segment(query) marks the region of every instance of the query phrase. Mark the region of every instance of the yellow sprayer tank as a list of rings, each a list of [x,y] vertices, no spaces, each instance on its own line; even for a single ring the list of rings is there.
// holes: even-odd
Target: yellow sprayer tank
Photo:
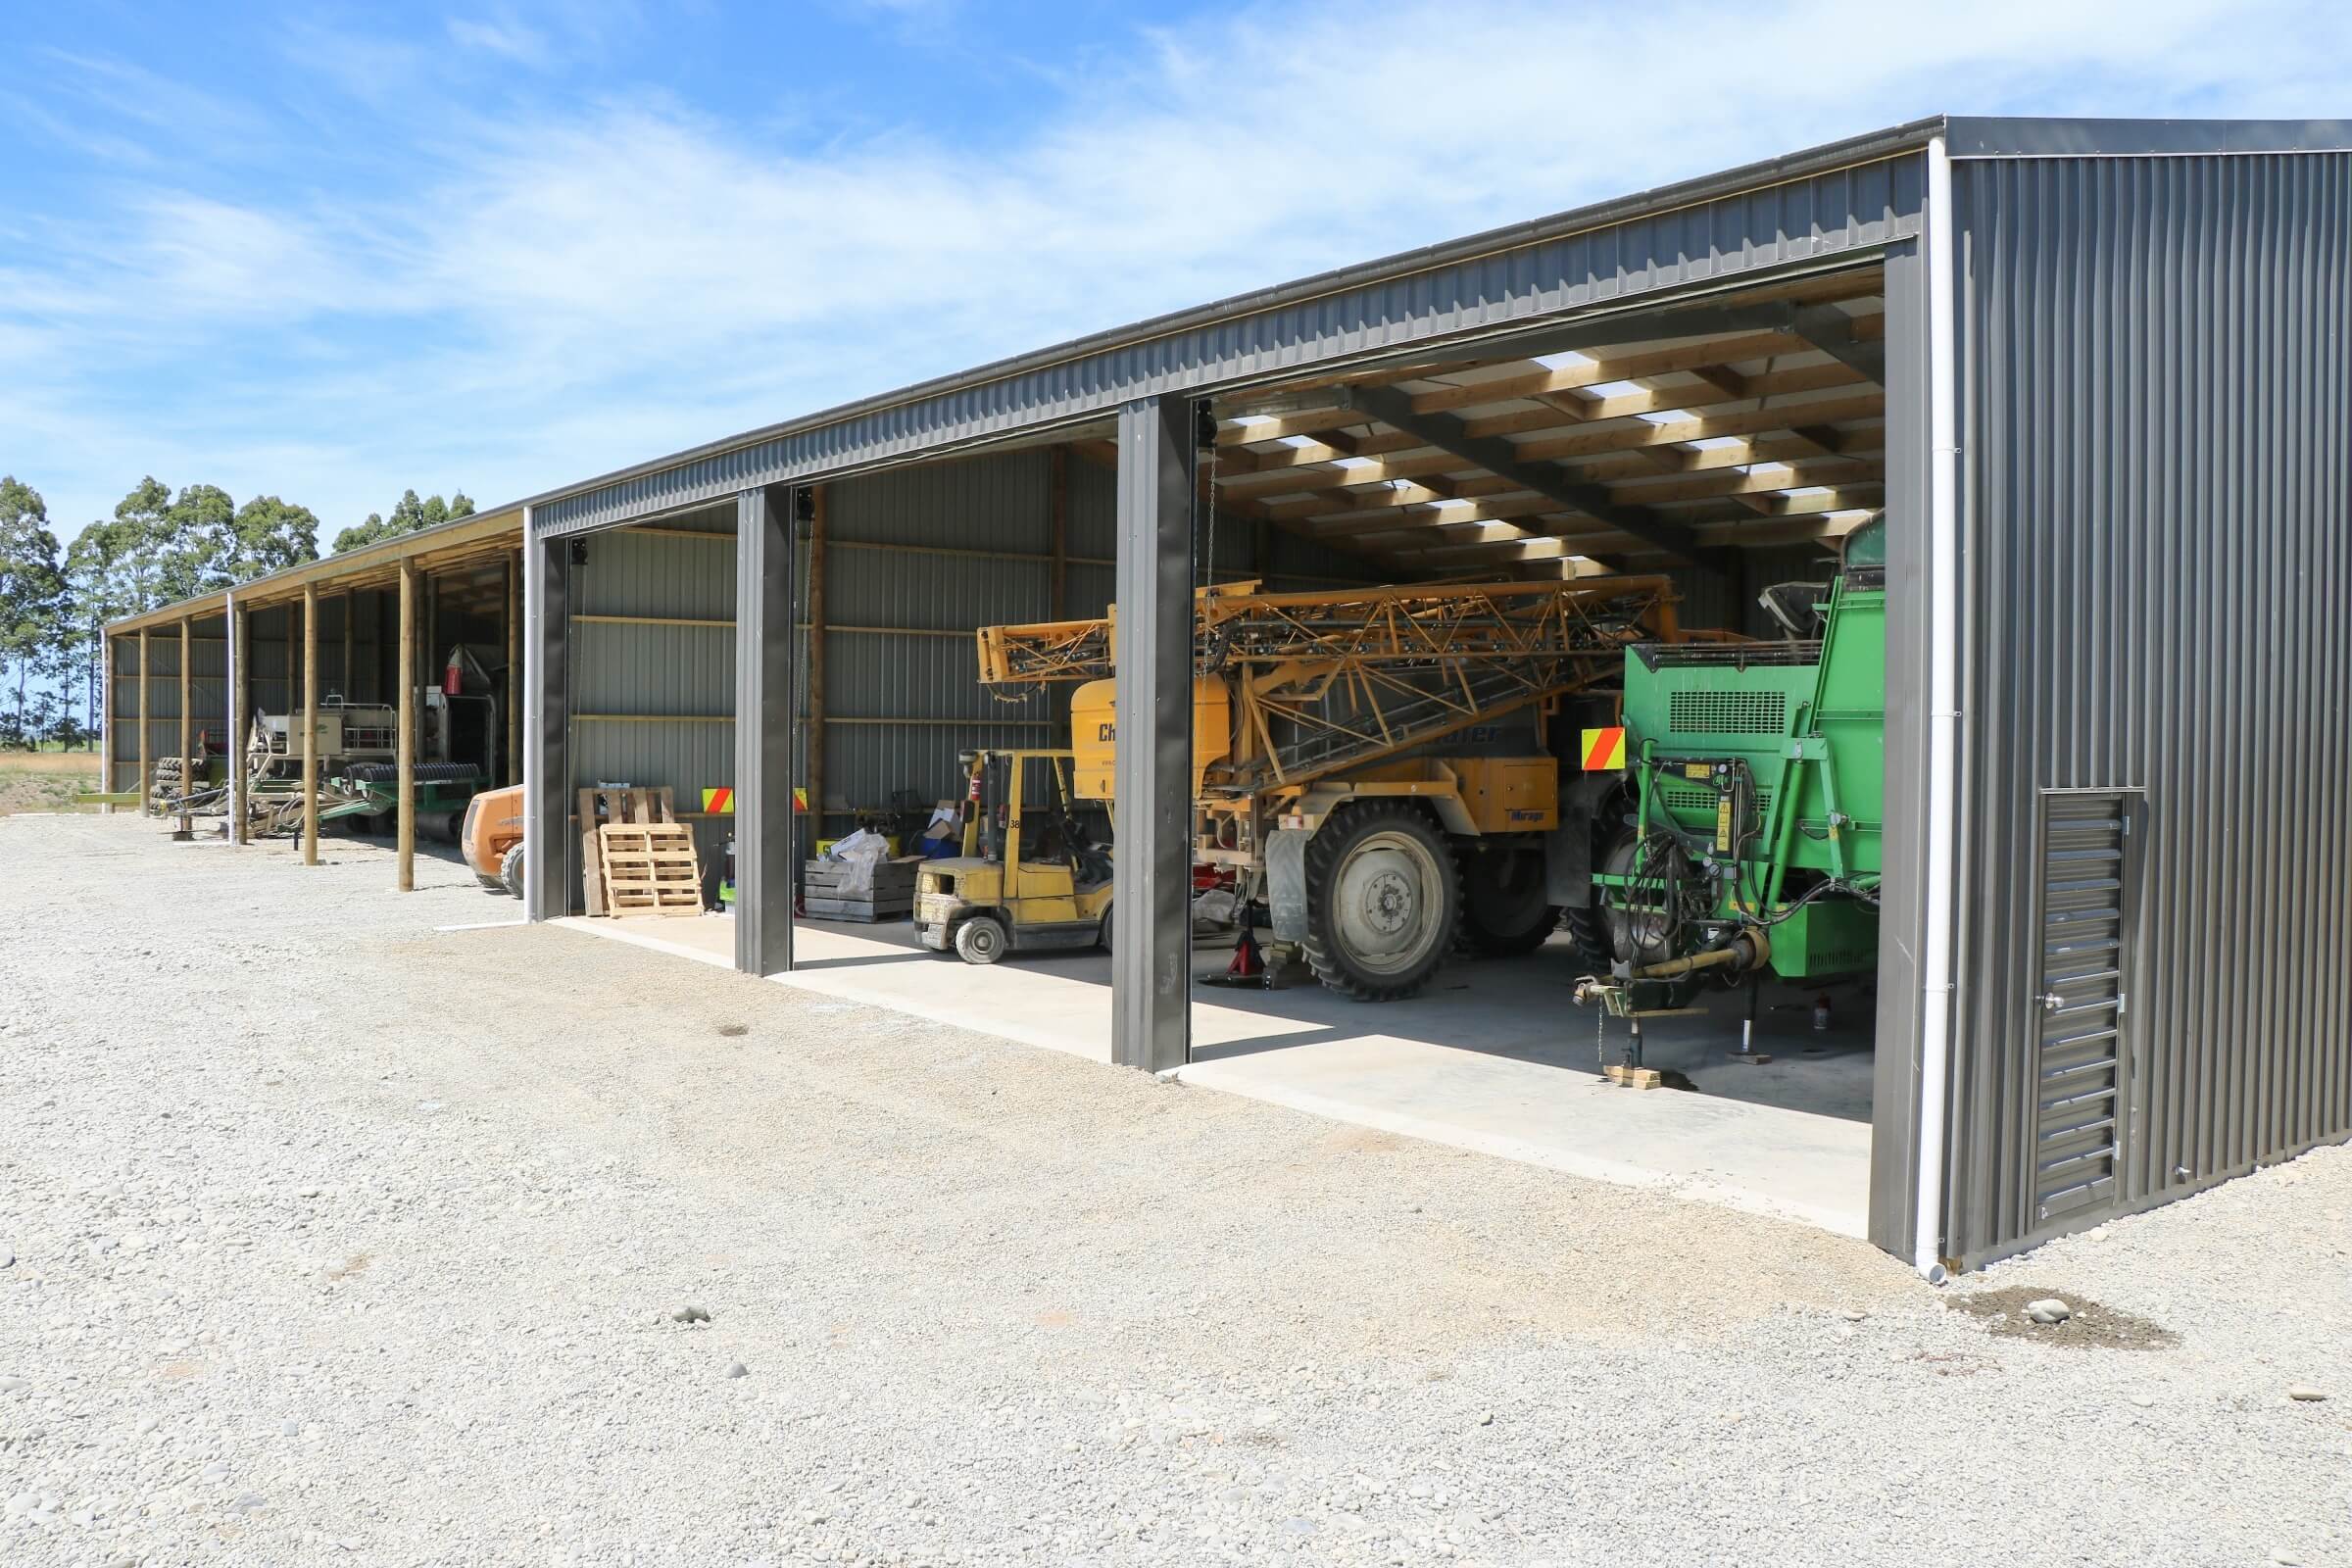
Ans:
[[[1100,679],[1077,686],[1072,696],[1071,728],[1074,762],[1073,796],[1084,800],[1106,801],[1114,799],[1115,679]],[[1205,770],[1225,760],[1231,747],[1231,697],[1223,678],[1203,676],[1194,680],[1193,792],[1198,799]]]

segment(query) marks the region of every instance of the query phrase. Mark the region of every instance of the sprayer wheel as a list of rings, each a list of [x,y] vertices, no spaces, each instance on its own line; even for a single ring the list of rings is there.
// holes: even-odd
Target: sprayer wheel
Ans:
[[[1459,874],[1450,849],[1433,819],[1416,808],[1395,801],[1357,802],[1333,815],[1308,843],[1305,859],[1309,929],[1302,949],[1310,967],[1324,986],[1360,1001],[1398,1001],[1422,990],[1448,954],[1460,915]]]

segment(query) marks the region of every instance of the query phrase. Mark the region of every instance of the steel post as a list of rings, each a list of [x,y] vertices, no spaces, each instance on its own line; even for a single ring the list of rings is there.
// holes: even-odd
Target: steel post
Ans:
[[[792,867],[795,832],[792,772],[796,642],[793,612],[794,494],[787,486],[743,491],[738,497],[736,757],[734,782],[736,967],[759,977],[793,968]]]
[[[569,914],[572,899],[569,807],[570,763],[568,756],[568,541],[561,538],[537,539],[531,534],[531,511],[525,508],[525,643],[523,790],[525,917],[538,922]]]
[[[1187,398],[1156,398],[1125,405],[1118,417],[1116,584],[1118,626],[1114,783],[1119,846],[1113,908],[1113,1062],[1156,1072],[1180,1067],[1189,1059],[1194,464],[1196,433],[1194,406]]]
[[[227,597],[224,613],[227,646],[225,746],[227,790],[227,834],[229,843],[242,846],[250,841],[248,814],[250,808],[245,742],[250,723],[250,612],[231,595]]]

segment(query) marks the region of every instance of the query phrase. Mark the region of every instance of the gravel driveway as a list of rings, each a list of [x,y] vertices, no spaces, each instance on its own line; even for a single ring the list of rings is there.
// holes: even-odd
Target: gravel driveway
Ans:
[[[419,861],[419,892],[397,898],[382,849],[330,840],[327,866],[305,873],[287,847],[176,846],[130,818],[13,816],[0,824],[0,1563],[1749,1563],[2242,1564],[2352,1562],[2352,1155],[2337,1148],[1935,1292],[1875,1250],[1802,1228],[1408,1142],[544,928],[435,929],[514,915],[450,861]],[[2053,1330],[1953,1303],[1987,1290],[2067,1298],[2078,1319]]]

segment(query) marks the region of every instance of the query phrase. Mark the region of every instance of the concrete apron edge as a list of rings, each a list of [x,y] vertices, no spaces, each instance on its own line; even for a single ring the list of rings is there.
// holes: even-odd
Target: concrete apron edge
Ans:
[[[1152,1074],[1161,1081],[1232,1094],[1346,1125],[1383,1132],[1618,1186],[1635,1187],[1775,1219],[1794,1221],[1857,1240],[1867,1240],[1867,1216],[1849,1210],[1800,1202],[1703,1177],[1674,1174],[1604,1158],[1546,1149],[1503,1136],[1455,1127],[1405,1114],[1335,1102],[1314,1094],[1254,1083],[1219,1083],[1213,1063],[1194,1063]],[[769,981],[836,1000],[845,1000],[1099,1062],[1102,1057],[1057,1044],[1051,1038],[973,1019],[951,1008],[922,1008],[902,998],[878,999],[850,984],[821,976],[785,973],[766,977]],[[734,972],[731,961],[695,948],[578,915],[550,923]]]
[[[1548,1149],[1504,1136],[1466,1129],[1403,1113],[1348,1104],[1307,1092],[1250,1082],[1230,1083],[1217,1080],[1214,1062],[1191,1064],[1157,1075],[1196,1087],[1231,1093],[1327,1119],[1614,1185],[1643,1189],[1777,1219],[1791,1220],[1858,1240],[1867,1240],[1867,1215],[1789,1200],[1699,1176],[1682,1175],[1610,1159]]]

